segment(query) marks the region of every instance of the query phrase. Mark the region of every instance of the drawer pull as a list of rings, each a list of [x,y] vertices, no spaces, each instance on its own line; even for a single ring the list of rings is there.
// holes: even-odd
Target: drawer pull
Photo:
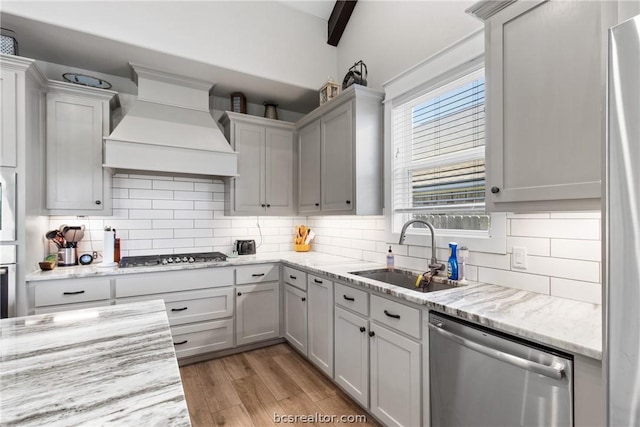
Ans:
[[[316,283],[321,284],[324,282],[322,280],[314,279],[315,284]]]
[[[74,295],[86,293],[84,292],[86,291],[82,290],[80,291],[64,292],[63,291],[63,295]]]
[[[265,275],[265,273],[261,273],[257,274],[252,274],[252,277],[261,277]]]
[[[343,298],[348,301],[355,301],[355,298],[351,297],[349,297],[343,294]]]
[[[177,342],[178,343],[174,342],[174,346],[186,344],[189,341],[187,340],[183,340],[185,341]]]
[[[289,279],[297,280],[297,277],[292,275],[288,276],[291,278]]]
[[[366,330],[367,329],[363,326],[362,326],[359,328],[361,333],[364,333]]]
[[[384,310],[384,314],[388,316],[389,317],[397,319],[400,319],[400,315],[392,314],[390,313],[386,310]]]
[[[171,311],[174,312],[178,312],[182,311],[187,310],[188,307],[185,307],[181,308],[172,308]]]

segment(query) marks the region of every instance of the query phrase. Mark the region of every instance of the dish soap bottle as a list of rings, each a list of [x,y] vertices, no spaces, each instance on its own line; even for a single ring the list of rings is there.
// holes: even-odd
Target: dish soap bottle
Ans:
[[[450,242],[449,245],[448,273],[448,279],[453,280],[458,280],[458,272],[457,249],[457,242]]]
[[[391,246],[389,246],[388,252],[386,256],[386,262],[387,270],[391,271],[394,270],[394,266],[395,262],[394,255],[392,251]]]

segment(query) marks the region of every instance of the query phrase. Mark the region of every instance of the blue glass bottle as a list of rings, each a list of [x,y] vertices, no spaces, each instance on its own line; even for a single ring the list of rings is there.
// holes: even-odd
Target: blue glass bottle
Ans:
[[[451,280],[458,280],[458,272],[457,249],[457,242],[450,242],[449,245],[448,273],[448,278]]]

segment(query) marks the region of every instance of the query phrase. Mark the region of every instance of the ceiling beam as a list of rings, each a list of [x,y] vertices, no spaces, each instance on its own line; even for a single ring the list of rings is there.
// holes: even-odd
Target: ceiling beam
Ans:
[[[327,43],[333,46],[337,46],[346,27],[357,2],[357,0],[337,0],[328,21],[328,38]]]

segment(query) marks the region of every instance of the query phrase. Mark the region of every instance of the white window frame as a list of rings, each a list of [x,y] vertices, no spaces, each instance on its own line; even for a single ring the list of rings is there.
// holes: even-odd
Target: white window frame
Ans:
[[[451,46],[442,50],[426,60],[385,83],[384,120],[384,172],[386,239],[388,243],[397,244],[399,240],[399,232],[393,233],[393,223],[392,142],[393,128],[392,113],[394,106],[407,102],[426,93],[433,91],[460,78],[484,67],[484,30],[478,30]],[[505,213],[491,213],[490,229],[486,231],[460,230],[436,230],[436,247],[446,249],[450,241],[455,241],[460,245],[467,246],[471,251],[506,254],[507,219]],[[419,246],[430,246],[429,230],[410,227],[406,235],[405,244]]]

